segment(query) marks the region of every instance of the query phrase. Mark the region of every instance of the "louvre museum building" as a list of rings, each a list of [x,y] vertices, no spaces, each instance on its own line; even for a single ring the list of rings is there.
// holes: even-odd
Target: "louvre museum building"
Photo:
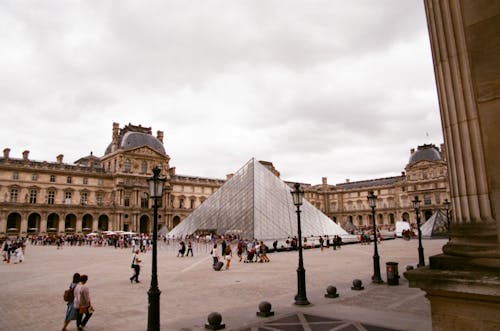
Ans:
[[[158,164],[161,168],[161,176],[165,178],[165,187],[162,198],[159,202],[158,228],[170,230],[180,224],[217,191],[251,165],[263,179],[270,174],[281,181],[279,172],[271,162],[251,160],[239,170],[223,179],[204,178],[177,174],[163,143],[163,132],[158,130],[155,136],[151,128],[128,124],[121,129],[119,123],[113,123],[110,143],[101,157],[91,154],[77,160],[72,164],[65,162],[62,154],[57,156],[55,161],[30,161],[28,150],[18,157],[10,155],[10,149],[6,147],[0,160],[0,237],[13,236],[63,234],[83,234],[108,230],[152,233],[152,200],[149,195],[148,179],[152,177],[152,169]],[[423,145],[410,150],[408,164],[394,166],[403,168],[400,175],[386,178],[378,178],[361,181],[329,184],[325,176],[320,184],[300,183],[305,191],[305,198],[314,210],[319,210],[329,221],[344,228],[351,226],[361,228],[370,226],[372,217],[367,198],[368,192],[373,191],[377,197],[376,222],[380,227],[390,229],[401,219],[416,224],[416,217],[411,201],[417,196],[421,201],[422,220],[428,219],[436,211],[444,208],[443,204],[449,197],[446,160],[443,146]],[[267,202],[267,214],[280,207],[278,200],[275,204]],[[265,195],[265,187],[248,194]],[[291,188],[294,183],[284,181]],[[200,219],[188,222],[204,222]]]

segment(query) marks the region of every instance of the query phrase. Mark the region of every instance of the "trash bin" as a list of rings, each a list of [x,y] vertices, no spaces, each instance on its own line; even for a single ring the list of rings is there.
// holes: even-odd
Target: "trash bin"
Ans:
[[[398,262],[386,262],[387,281],[388,285],[399,285]]]

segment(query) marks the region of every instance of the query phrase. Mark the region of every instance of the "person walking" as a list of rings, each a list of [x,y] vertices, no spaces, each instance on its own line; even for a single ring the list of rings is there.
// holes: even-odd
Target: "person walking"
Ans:
[[[214,267],[217,263],[219,259],[219,253],[217,247],[217,243],[215,243],[211,252],[213,260],[213,265]]]
[[[69,286],[69,290],[70,289],[72,294],[68,299],[66,311],[65,318],[63,326],[62,331],[66,331],[69,324],[72,320],[76,320],[77,318],[77,311],[74,306],[74,291],[76,287],[80,281],[80,274],[76,272],[73,276],[72,282]]]
[[[233,256],[230,244],[228,246],[227,244],[224,254],[224,259],[226,260],[226,264],[225,269],[228,270],[229,270],[230,265],[232,257]]]
[[[190,256],[189,255],[190,252],[192,257],[193,257],[193,253],[192,244],[191,240],[188,240],[187,245],[187,251],[186,256]]]
[[[89,289],[87,285],[88,277],[87,275],[80,275],[80,284],[77,285],[74,291],[74,307],[78,310],[76,322],[78,331],[83,331],[84,326],[85,327],[92,315],[94,310],[91,304],[90,293]]]
[[[142,261],[139,257],[139,249],[136,249],[135,253],[133,255],[131,266],[134,270],[134,274],[129,278],[131,283],[135,280],[136,283],[140,283],[139,279],[140,269],[140,264]]]

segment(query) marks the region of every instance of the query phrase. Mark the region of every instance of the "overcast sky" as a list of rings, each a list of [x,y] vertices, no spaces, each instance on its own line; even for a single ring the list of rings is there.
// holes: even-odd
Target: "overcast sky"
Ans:
[[[111,140],[112,123],[140,125],[165,132],[164,145],[178,174],[216,178],[235,172],[251,158],[273,162],[283,179],[319,184],[324,176],[330,184],[398,175],[409,161],[410,149],[425,143],[440,145],[443,141],[423,0],[289,1],[278,0],[220,1],[105,1],[42,0],[36,1],[2,0],[0,4],[0,149],[11,148],[11,157],[21,158],[24,150],[30,150],[30,159],[53,162],[60,153],[68,164],[91,153],[101,157]]]

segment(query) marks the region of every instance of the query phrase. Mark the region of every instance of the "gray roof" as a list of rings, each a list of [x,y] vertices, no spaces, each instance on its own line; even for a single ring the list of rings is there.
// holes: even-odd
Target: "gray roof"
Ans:
[[[376,179],[362,181],[345,183],[335,184],[339,188],[348,189],[352,189],[368,187],[381,186],[393,185],[395,183],[401,181],[406,177],[404,176],[393,176],[395,177],[391,177]]]
[[[155,137],[146,133],[129,131],[119,137],[119,149],[127,150],[143,146],[148,146],[163,155],[167,155],[166,154],[163,144]],[[105,152],[105,155],[111,153],[112,144],[109,144]]]
[[[418,147],[417,151],[413,152],[409,160],[409,164],[408,165],[414,164],[420,161],[442,161],[442,157],[441,153],[435,145],[431,144],[428,145],[426,144],[423,145]]]

